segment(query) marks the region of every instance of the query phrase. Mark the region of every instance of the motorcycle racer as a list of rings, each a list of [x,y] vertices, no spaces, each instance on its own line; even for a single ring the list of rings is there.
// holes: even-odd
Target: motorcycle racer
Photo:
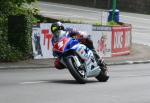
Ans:
[[[77,29],[71,28],[64,28],[63,24],[60,22],[56,22],[52,24],[51,27],[51,31],[53,35],[52,39],[51,42],[52,40],[52,45],[54,45],[54,43],[58,42],[61,38],[65,36],[67,37],[71,37],[76,39],[80,41],[80,43],[85,45],[90,49],[91,49],[97,62],[101,69],[101,70],[106,71],[107,67],[106,69],[106,64],[104,62],[102,58],[100,58],[96,51],[94,47],[93,42],[91,39],[91,35],[90,35],[85,32],[76,30]],[[59,61],[59,57],[58,59],[57,57],[54,63],[54,66],[58,69],[62,69],[66,67]],[[56,54],[57,53],[53,52],[53,56],[56,56]]]

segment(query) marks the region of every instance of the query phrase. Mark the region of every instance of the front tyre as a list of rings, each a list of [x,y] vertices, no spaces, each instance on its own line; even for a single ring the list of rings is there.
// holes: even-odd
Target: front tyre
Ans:
[[[71,74],[76,80],[77,82],[81,84],[85,84],[87,80],[86,72],[84,68],[81,68],[77,67],[75,60],[72,58],[74,57],[68,56],[65,58],[66,65],[68,69]]]

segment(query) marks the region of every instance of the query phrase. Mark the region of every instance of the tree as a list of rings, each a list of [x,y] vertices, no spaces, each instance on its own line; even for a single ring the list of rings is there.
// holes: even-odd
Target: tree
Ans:
[[[4,4],[11,3],[17,6],[20,6],[24,3],[32,4],[30,3],[37,1],[35,0],[1,0],[0,3]]]
[[[0,15],[2,16],[6,16],[14,14],[18,11],[16,10],[23,8],[21,7],[24,3],[31,4],[33,2],[38,1],[36,0],[1,0],[0,3]]]

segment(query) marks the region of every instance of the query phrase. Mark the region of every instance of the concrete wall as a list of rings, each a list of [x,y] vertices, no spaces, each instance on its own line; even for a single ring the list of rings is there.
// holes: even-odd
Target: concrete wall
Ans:
[[[117,8],[122,11],[134,12],[141,13],[145,13],[150,14],[150,0],[117,0]],[[111,7],[111,1],[113,0],[40,0],[42,1],[46,1],[59,3],[70,4],[85,6],[89,7],[93,7],[105,9],[110,9]]]

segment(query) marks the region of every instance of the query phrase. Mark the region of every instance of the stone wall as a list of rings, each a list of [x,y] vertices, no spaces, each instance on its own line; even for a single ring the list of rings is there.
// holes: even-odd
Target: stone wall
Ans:
[[[121,11],[125,11],[132,12],[141,13],[150,14],[150,0],[117,0],[117,8]],[[83,6],[92,7],[100,8],[105,9],[110,9],[111,7],[111,1],[113,0],[40,0],[42,1],[46,1],[59,3],[70,4]]]

